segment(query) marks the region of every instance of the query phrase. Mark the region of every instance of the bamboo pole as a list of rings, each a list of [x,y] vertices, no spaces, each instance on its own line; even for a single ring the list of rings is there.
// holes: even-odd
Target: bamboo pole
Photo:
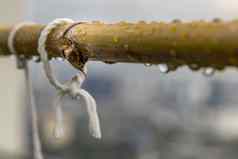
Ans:
[[[46,45],[50,57],[63,57],[68,59],[75,67],[79,68],[81,63],[86,59],[106,62],[109,63],[128,62],[133,63],[145,63],[156,64],[165,63],[169,65],[171,69],[186,65],[195,70],[204,67],[212,67],[218,69],[222,69],[227,66],[238,66],[238,21],[221,22],[217,20],[212,22],[199,21],[182,23],[178,21],[169,23],[157,22],[153,22],[147,23],[142,21],[137,23],[131,23],[123,22],[112,24],[106,24],[98,22],[87,23],[83,23],[76,25],[69,30],[64,38],[61,36],[70,26],[70,24],[58,27],[50,35]],[[41,31],[45,25],[36,24],[31,26],[25,26],[17,32],[15,42],[16,50],[27,57],[38,56],[37,49],[37,41]],[[7,47],[7,40],[11,27],[0,27],[0,54],[5,55],[10,55],[9,51]]]

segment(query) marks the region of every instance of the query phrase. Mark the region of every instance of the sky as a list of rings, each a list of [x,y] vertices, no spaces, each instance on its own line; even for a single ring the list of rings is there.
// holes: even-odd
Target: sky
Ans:
[[[203,19],[210,19],[218,17],[225,19],[232,19],[237,17],[238,13],[238,0],[171,0],[106,0],[89,0],[85,1],[81,0],[38,0],[32,0],[30,8],[29,13],[34,20],[41,22],[46,22],[56,18],[62,17],[66,17],[83,20],[96,20],[113,21],[128,20],[132,21],[139,20],[171,20],[175,18],[179,18],[184,20]]]

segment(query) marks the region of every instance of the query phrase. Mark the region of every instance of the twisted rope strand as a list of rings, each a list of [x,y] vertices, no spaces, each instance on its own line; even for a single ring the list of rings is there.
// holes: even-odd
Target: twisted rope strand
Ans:
[[[64,120],[62,106],[62,100],[65,95],[63,92],[58,92],[54,102],[55,110],[56,121],[56,125],[54,131],[54,135],[56,138],[60,138],[60,137],[64,136]]]
[[[28,64],[26,61],[25,73],[26,83],[29,100],[28,100],[31,107],[32,120],[32,124],[33,142],[33,151],[34,159],[43,159],[43,156],[41,143],[39,133],[38,117],[37,113],[37,109],[36,107],[34,94],[32,86],[32,82],[30,76]]]
[[[50,83],[57,89],[61,90],[65,90],[67,89],[64,84],[62,84],[56,79],[54,75],[50,64],[48,61],[48,56],[46,48],[46,43],[48,36],[52,31],[52,30],[60,25],[61,25],[69,23],[73,23],[74,21],[70,19],[62,18],[64,19],[57,19],[48,24],[42,31],[38,40],[38,49],[37,49],[40,54],[41,60],[42,60],[45,73]]]

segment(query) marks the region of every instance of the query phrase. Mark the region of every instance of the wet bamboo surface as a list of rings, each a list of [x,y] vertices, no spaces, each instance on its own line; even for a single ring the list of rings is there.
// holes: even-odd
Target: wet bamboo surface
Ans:
[[[132,23],[122,22],[111,24],[106,24],[99,22],[88,22],[77,24],[69,30],[63,38],[62,34],[72,25],[70,24],[64,25],[57,28],[50,34],[46,45],[50,57],[60,57],[67,58],[75,67],[79,67],[82,61],[87,60],[101,61],[108,63],[118,63],[123,62],[136,63],[159,64],[164,63],[168,65],[171,70],[181,66],[186,65],[195,70],[204,67],[212,67],[218,69],[222,69],[227,66],[238,66],[238,21],[233,21],[225,22],[218,20],[210,22],[201,21],[185,22],[176,21],[168,23],[162,22],[147,22],[141,21],[137,23]],[[17,32],[15,40],[15,46],[18,53],[23,55],[28,58],[34,56],[38,56],[37,49],[37,42],[41,31],[45,25],[35,24],[34,25],[23,27]],[[0,28],[0,55],[10,55],[7,45],[7,38],[12,27],[6,26]]]

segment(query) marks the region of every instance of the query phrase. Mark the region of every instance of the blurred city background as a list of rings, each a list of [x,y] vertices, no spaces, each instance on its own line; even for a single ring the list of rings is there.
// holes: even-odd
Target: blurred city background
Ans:
[[[64,109],[67,134],[61,139],[55,139],[52,132],[55,120],[52,105],[56,91],[48,82],[42,69],[42,64],[31,62],[31,70],[38,111],[40,118],[40,128],[44,154],[46,159],[92,159],[96,158],[133,159],[223,159],[236,159],[238,155],[238,99],[236,93],[238,93],[238,70],[233,68],[227,69],[223,72],[217,72],[211,77],[204,76],[201,71],[194,72],[186,67],[181,68],[174,72],[166,74],[160,73],[158,66],[146,67],[142,64],[115,64],[111,65],[100,62],[89,62],[89,75],[83,87],[89,91],[96,99],[101,122],[103,136],[102,140],[95,140],[88,134],[87,117],[83,106],[69,98],[64,98]],[[14,23],[25,20],[43,23],[47,23],[56,18],[65,17],[80,21],[89,21],[98,20],[106,22],[146,20],[144,21],[171,21],[176,18],[184,21],[205,19],[210,20],[217,17],[227,20],[236,18],[238,14],[238,0],[182,0],[178,1],[174,0],[94,0],[7,0],[0,0],[0,20],[7,23]],[[29,107],[12,108],[7,116],[4,106],[4,100],[1,100],[0,130],[9,130],[9,132],[0,131],[0,159],[32,158],[32,145]],[[64,61],[53,60],[53,65],[58,77],[63,81],[72,77],[77,71]],[[13,125],[16,120],[9,114],[15,110],[22,109],[19,132],[10,133],[11,129],[6,129],[7,125]],[[10,144],[20,146],[21,151],[11,148]],[[18,78],[24,83],[24,78],[19,74]],[[4,68],[8,68],[10,64],[6,64]],[[7,98],[5,93],[0,96]],[[24,87],[19,91],[24,93]],[[14,86],[8,85],[6,89]],[[19,70],[14,70],[20,74]]]

